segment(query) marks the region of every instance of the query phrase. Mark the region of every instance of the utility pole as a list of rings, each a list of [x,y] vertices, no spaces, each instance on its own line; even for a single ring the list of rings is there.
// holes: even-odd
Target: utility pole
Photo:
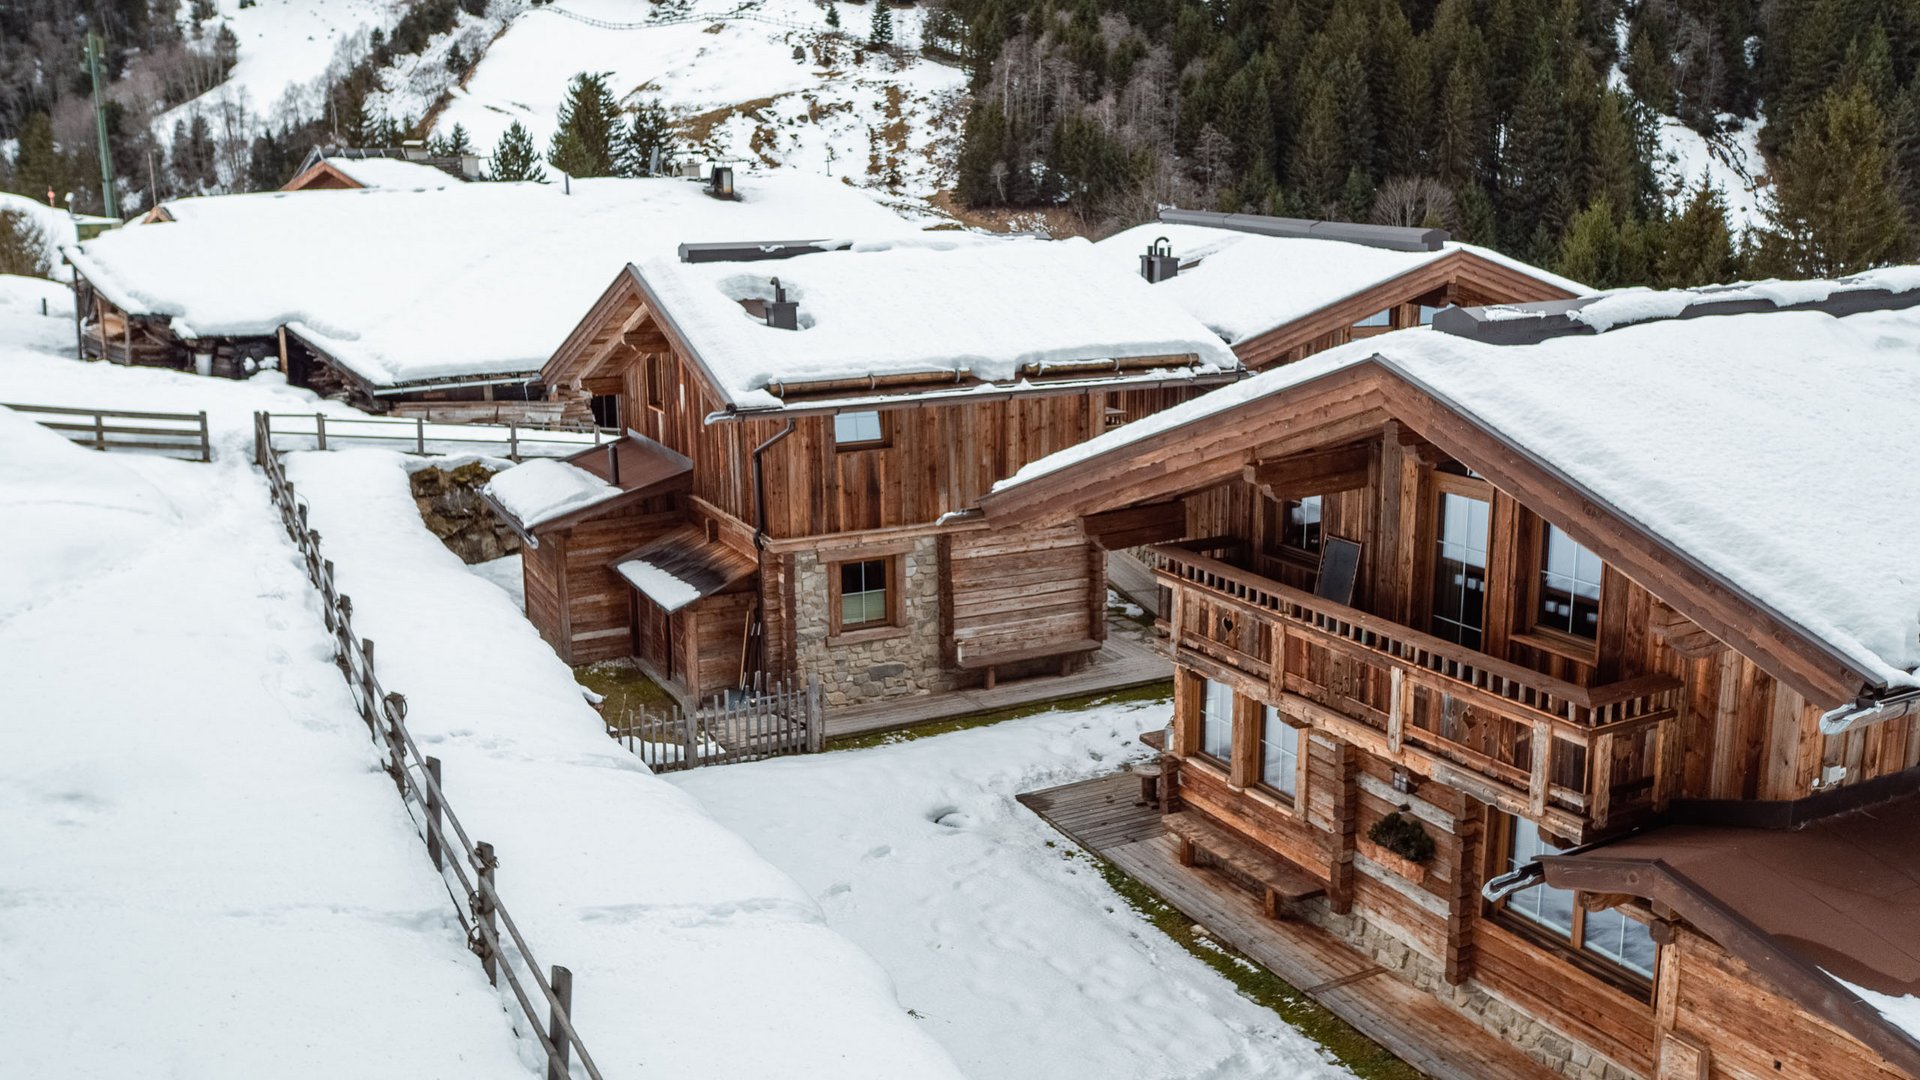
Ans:
[[[102,195],[105,217],[118,218],[112,162],[109,146],[105,102],[102,92],[100,64],[100,39],[90,29],[86,37],[86,52],[88,69],[91,77],[94,109],[96,116],[96,131],[101,171]]]

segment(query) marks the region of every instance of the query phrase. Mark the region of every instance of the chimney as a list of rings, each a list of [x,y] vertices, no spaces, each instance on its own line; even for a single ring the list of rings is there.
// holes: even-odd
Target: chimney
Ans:
[[[788,330],[798,330],[797,302],[787,300],[785,290],[778,278],[771,279],[775,298],[764,306],[768,326]]]
[[[1140,273],[1148,283],[1157,283],[1177,276],[1179,268],[1179,260],[1173,253],[1170,241],[1167,237],[1160,237],[1152,243],[1146,253],[1140,256]]]
[[[716,199],[735,200],[734,175],[732,167],[715,164],[711,170],[708,194]]]

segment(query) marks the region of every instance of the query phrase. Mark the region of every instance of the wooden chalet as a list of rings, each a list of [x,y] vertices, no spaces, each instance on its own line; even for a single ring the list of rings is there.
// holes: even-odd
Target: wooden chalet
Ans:
[[[1097,249],[1120,265],[1130,266],[1222,337],[1250,370],[1263,370],[1362,338],[1427,324],[1444,308],[1572,298],[1589,292],[1584,286],[1486,248],[1452,242],[1445,231],[1250,215],[1167,209],[1156,220],[1100,241]]]
[[[341,147],[314,147],[303,160],[295,174],[280,190],[284,192],[378,188],[436,188],[455,183],[482,179],[478,154],[440,155],[430,154],[423,144],[414,143],[397,147],[367,148]]]
[[[1264,893],[1269,913],[1319,928],[1567,1077],[1710,1080],[1920,1077],[1920,541],[1920,364],[1920,272],[1897,270],[1865,278],[1447,312],[1432,330],[1387,335],[1268,372],[1036,464],[982,499],[988,522],[1014,535],[1076,528],[1093,545],[1150,543],[1177,685],[1161,780],[1168,843],[1206,889]]]
[[[691,461],[690,484],[664,504],[580,515],[527,530],[538,542],[524,557],[529,617],[568,663],[632,657],[679,697],[697,701],[761,678],[819,677],[831,706],[946,690],[1030,672],[1062,670],[1098,648],[1105,634],[1105,557],[1072,527],[998,534],[965,513],[981,494],[1026,463],[1101,432],[1119,395],[1166,394],[1171,401],[1242,374],[1229,351],[1189,316],[1157,299],[1138,277],[1106,268],[1085,243],[949,238],[858,244],[818,242],[682,246],[682,258],[642,261],[619,275],[540,373],[557,399]],[[510,499],[496,499],[510,519],[524,521]]]

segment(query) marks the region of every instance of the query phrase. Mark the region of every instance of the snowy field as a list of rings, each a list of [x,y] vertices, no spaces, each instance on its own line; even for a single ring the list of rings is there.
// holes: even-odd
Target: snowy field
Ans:
[[[243,104],[259,118],[265,119],[289,92],[300,96],[309,115],[319,106],[317,83],[334,61],[341,44],[365,37],[374,28],[386,29],[397,22],[406,5],[402,0],[257,0],[243,10],[238,0],[215,0],[217,16],[203,25],[207,41],[221,22],[232,28],[238,43],[238,61],[225,83],[163,114],[154,124],[161,139],[170,139],[174,122],[195,110],[208,111],[220,102]]]
[[[0,1074],[143,1078],[530,1077],[499,1000],[466,950],[462,928],[352,710],[297,559],[283,543],[260,476],[233,459],[213,465],[91,453],[0,409],[0,626],[7,707],[0,710],[0,982],[0,1011],[12,1036],[0,1052]]]
[[[1271,1012],[1239,996],[1234,987],[1128,908],[1084,858],[1065,857],[1072,844],[1014,800],[1014,794],[1109,772],[1143,753],[1136,736],[1165,724],[1169,707],[1163,701],[1060,712],[890,746],[673,774],[673,781],[802,884],[825,910],[830,924],[864,947],[888,970],[927,1031],[944,1044],[972,1080],[1052,1080],[1095,1076],[1105,1080],[1288,1080],[1349,1075]]]
[[[967,83],[962,69],[921,59],[898,61],[825,34],[825,0],[752,0],[739,4],[656,5],[645,0],[566,0],[557,6],[527,9],[489,46],[483,59],[436,123],[442,135],[461,122],[483,150],[490,149],[513,120],[523,122],[543,151],[550,139],[567,82],[578,71],[607,72],[614,95],[628,108],[657,97],[686,126],[705,153],[769,167],[784,166],[922,197],[947,182],[948,141],[958,138],[959,115],[949,110]],[[871,5],[837,3],[843,29],[864,38]],[[918,41],[921,11],[894,9],[895,38],[906,45]],[[691,15],[690,21],[616,29],[571,18],[569,14],[618,25]],[[423,115],[423,104],[394,94],[388,110]]]

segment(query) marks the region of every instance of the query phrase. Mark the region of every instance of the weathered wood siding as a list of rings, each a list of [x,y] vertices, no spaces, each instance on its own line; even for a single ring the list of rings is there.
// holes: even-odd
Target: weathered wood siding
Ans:
[[[947,576],[950,639],[954,647],[972,655],[1027,651],[1053,644],[1097,639],[1104,634],[1105,562],[1103,553],[1085,541],[1076,527],[1012,534],[984,531],[957,534],[951,537]]]
[[[1911,1080],[1865,1045],[1774,992],[1759,974],[1699,934],[1682,929],[1663,951],[1661,1028],[1709,1051],[1708,1080]]]

